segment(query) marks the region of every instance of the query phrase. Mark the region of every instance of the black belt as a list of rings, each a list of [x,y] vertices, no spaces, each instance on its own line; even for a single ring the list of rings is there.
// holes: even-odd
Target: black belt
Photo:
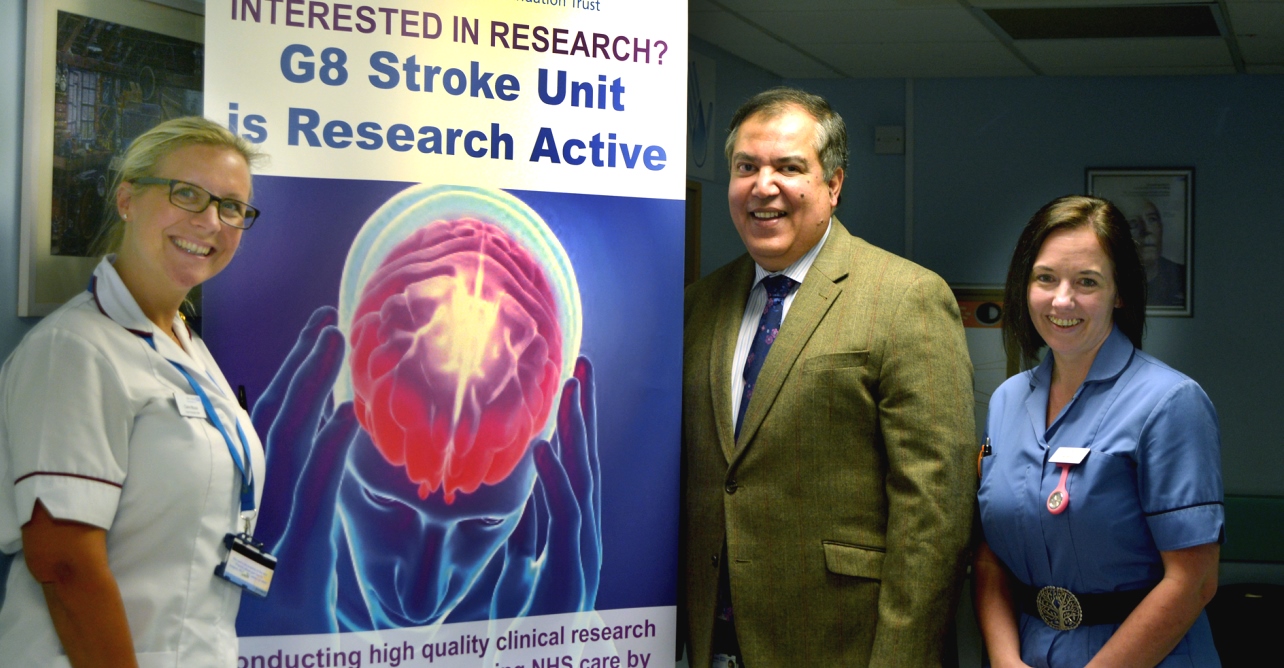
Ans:
[[[1118,592],[1087,594],[1076,594],[1059,587],[1036,588],[1012,579],[1013,592],[1023,612],[1041,619],[1050,627],[1059,630],[1070,630],[1082,625],[1121,624],[1150,592],[1154,585],[1141,589]]]

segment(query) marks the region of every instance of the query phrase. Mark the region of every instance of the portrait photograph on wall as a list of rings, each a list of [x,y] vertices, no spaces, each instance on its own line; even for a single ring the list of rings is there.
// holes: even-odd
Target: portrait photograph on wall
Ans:
[[[1090,195],[1107,199],[1115,203],[1126,216],[1147,275],[1147,314],[1153,316],[1191,316],[1193,309],[1191,289],[1192,282],[1193,182],[1194,170],[1189,168],[1133,169],[1103,169],[1089,168],[1087,172],[1087,191]]]

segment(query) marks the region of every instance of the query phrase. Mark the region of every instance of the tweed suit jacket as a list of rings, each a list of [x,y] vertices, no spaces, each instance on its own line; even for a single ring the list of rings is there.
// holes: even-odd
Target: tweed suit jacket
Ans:
[[[709,666],[719,569],[728,567],[737,632],[746,666],[936,666],[946,629],[952,624],[973,514],[976,484],[971,369],[957,306],[947,286],[936,274],[854,237],[835,219],[828,239],[803,282],[761,370],[738,441],[734,439],[731,380],[735,342],[754,275],[754,261],[746,254],[689,287],[685,298],[683,439],[685,603],[692,668]],[[719,559],[725,538],[728,558]]]

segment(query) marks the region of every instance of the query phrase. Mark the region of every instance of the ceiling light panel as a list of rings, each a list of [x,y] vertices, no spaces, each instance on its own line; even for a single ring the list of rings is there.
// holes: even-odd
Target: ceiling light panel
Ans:
[[[1213,5],[1150,5],[1141,6],[984,9],[985,13],[1014,40],[1118,38],[1192,37],[1215,37],[1221,34],[1212,10]]]

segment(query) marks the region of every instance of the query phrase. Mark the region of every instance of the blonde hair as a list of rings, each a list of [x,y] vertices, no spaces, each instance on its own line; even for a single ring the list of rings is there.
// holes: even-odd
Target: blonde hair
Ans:
[[[158,165],[165,157],[187,146],[200,145],[231,149],[240,154],[251,169],[267,157],[257,146],[234,134],[217,122],[198,116],[188,116],[169,120],[161,123],[134,139],[114,167],[114,173],[105,203],[103,224],[93,246],[96,256],[118,251],[123,237],[123,223],[116,205],[118,189],[140,178],[154,176]]]

